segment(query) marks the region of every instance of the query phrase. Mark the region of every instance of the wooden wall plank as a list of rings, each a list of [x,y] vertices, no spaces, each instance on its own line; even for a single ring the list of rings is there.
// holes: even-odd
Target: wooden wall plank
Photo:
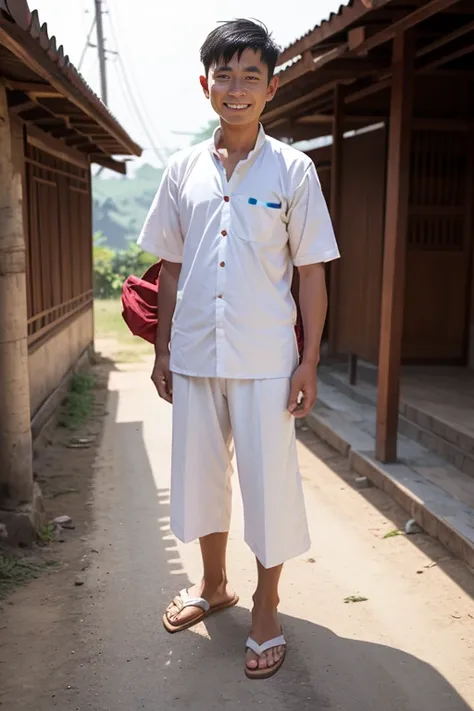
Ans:
[[[378,358],[380,323],[380,311],[385,205],[386,155],[386,129],[381,129],[345,139],[343,150],[342,196],[338,238],[341,254],[337,334],[338,352],[346,354],[352,354],[375,364]]]

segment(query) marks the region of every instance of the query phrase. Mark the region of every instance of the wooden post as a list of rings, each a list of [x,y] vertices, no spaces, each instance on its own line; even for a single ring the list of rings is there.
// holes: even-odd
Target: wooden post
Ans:
[[[350,353],[348,360],[348,368],[349,384],[354,387],[357,383],[357,371],[358,359],[357,355]]]
[[[25,264],[25,247],[23,227],[21,174],[13,168],[12,139],[5,86],[0,79],[0,390],[1,396],[0,419],[0,508],[14,509],[24,504],[31,504],[33,496],[32,449],[30,422],[30,405],[27,334],[27,302]]]
[[[337,85],[334,94],[334,109],[333,132],[330,201],[330,214],[337,239],[340,221],[341,203],[342,161],[344,124],[344,102],[343,89],[341,85]],[[337,349],[339,284],[340,260],[333,260],[330,265],[329,323],[329,330],[328,341],[330,354],[335,354]]]
[[[401,357],[404,302],[406,247],[408,218],[410,158],[414,84],[414,60],[415,48],[413,30],[396,36],[393,43],[391,105],[388,151],[385,226],[378,377],[378,392],[376,442],[376,458],[383,462],[396,462]]]

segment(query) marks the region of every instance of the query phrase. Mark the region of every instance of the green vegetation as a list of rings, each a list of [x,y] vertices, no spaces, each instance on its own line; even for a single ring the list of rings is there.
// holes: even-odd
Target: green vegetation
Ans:
[[[129,331],[122,317],[122,308],[120,300],[116,299],[103,300],[101,299],[96,299],[94,305],[94,318],[96,334],[97,338],[113,338],[121,342],[129,340],[134,341],[134,338]]]
[[[393,530],[387,533],[383,536],[383,539],[388,539],[402,535],[404,535],[402,531],[397,529],[395,530]]]
[[[356,603],[364,602],[368,601],[368,598],[363,596],[357,595],[353,595],[346,597],[344,600],[345,604]]]
[[[13,553],[9,554],[0,554],[0,600],[2,600],[18,586],[38,577],[45,568],[57,565],[57,562],[53,560],[44,560],[31,556],[24,556],[20,554]]]
[[[55,526],[51,523],[47,523],[40,527],[37,532],[38,538],[40,542],[44,545],[51,543],[54,539],[55,531]]]
[[[94,401],[94,396],[93,391],[95,383],[95,378],[91,373],[85,372],[74,373],[71,383],[69,392],[62,405],[58,423],[62,427],[72,430],[78,429],[86,423],[92,412]]]
[[[122,317],[122,307],[119,299],[110,299],[108,300],[96,299],[94,306],[94,315],[96,335],[97,339],[113,339],[117,344],[114,356],[116,362],[134,362],[141,361],[145,357],[153,354],[153,349],[151,345],[145,341],[132,335]]]
[[[126,278],[131,275],[141,276],[151,265],[157,261],[154,256],[144,252],[134,243],[130,244],[127,249],[119,250],[114,250],[107,246],[105,236],[98,232],[94,238],[93,254],[94,268],[94,293],[97,298],[103,299],[120,298],[123,284]]]
[[[120,250],[127,249],[130,243],[136,241],[161,180],[163,169],[146,164],[138,169],[132,177],[114,178],[108,178],[94,177],[93,182],[93,227],[94,233],[102,233],[106,238],[106,246],[113,250]]]

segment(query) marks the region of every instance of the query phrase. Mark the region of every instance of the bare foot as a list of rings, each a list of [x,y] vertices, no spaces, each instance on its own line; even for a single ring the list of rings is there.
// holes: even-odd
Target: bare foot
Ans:
[[[200,597],[206,600],[209,604],[211,608],[229,602],[235,598],[235,593],[226,582],[218,587],[210,587],[204,580],[199,583],[189,588],[187,591],[190,598],[195,598]],[[173,625],[179,626],[183,624],[186,624],[195,618],[202,615],[202,608],[194,606],[186,607],[180,611],[173,601],[166,610],[166,615],[169,622]]]
[[[255,606],[252,613],[252,628],[250,636],[259,645],[281,635],[281,626],[279,622],[276,608],[268,608]],[[259,657],[252,650],[247,650],[246,655],[246,664],[248,669],[252,671],[259,669],[269,669],[279,662],[284,653],[284,646],[279,646],[269,650]]]

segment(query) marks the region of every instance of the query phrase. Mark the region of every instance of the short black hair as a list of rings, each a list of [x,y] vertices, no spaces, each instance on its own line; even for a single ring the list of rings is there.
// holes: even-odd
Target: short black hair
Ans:
[[[269,80],[273,76],[280,52],[279,48],[266,26],[261,22],[248,19],[237,19],[223,23],[209,34],[201,48],[200,55],[207,77],[211,66],[223,59],[225,63],[229,62],[237,52],[239,59],[246,49],[251,49],[261,55],[262,62],[267,65],[269,73]]]

